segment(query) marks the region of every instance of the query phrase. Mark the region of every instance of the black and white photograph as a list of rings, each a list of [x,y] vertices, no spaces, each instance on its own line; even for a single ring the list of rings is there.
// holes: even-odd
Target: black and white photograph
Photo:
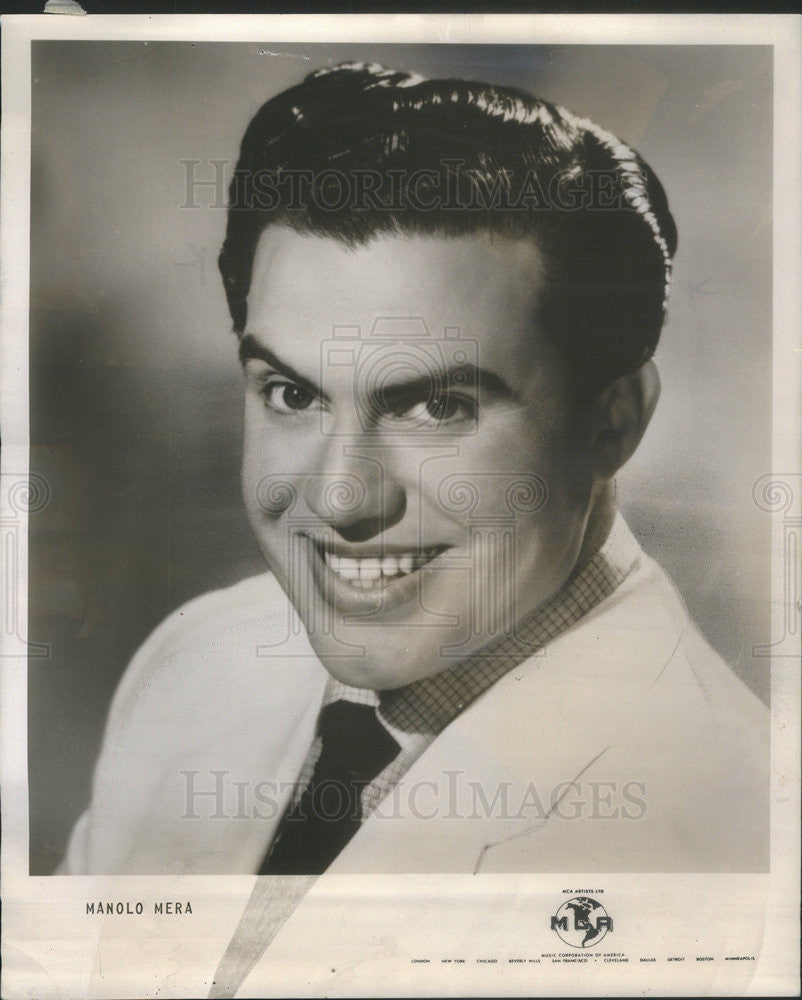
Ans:
[[[794,944],[773,943],[790,965],[760,966],[766,922],[797,919],[794,899],[775,895],[799,819],[774,827],[795,796],[798,665],[798,353],[787,347],[799,294],[787,267],[798,244],[798,103],[777,114],[795,73],[768,17],[727,36],[615,31],[542,31],[460,34],[464,19],[434,19],[428,34],[379,19],[374,32],[226,19],[220,31],[168,17],[151,28],[33,33],[3,144],[29,150],[29,189],[5,286],[3,386],[17,386],[4,415],[3,518],[7,561],[4,712],[14,716],[8,756],[14,815],[4,852],[16,962],[7,995],[91,996],[442,995],[599,995],[608,991],[791,994]],[[55,908],[36,931],[27,922],[49,896]],[[723,891],[739,915],[717,925]],[[3,210],[14,200],[5,166]]]

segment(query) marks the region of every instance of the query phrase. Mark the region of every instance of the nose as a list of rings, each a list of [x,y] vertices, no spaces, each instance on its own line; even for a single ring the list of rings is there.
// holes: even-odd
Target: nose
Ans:
[[[307,506],[325,524],[333,528],[343,540],[354,543],[367,541],[380,535],[402,519],[406,511],[406,492],[402,484],[392,471],[380,447],[360,439],[332,437],[326,444],[315,472],[306,476],[303,494]]]

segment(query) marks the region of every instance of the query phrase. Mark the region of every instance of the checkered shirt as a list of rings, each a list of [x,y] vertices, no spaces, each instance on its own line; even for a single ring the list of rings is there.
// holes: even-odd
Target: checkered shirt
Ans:
[[[539,651],[610,595],[638,565],[642,551],[619,513],[606,541],[585,566],[547,603],[517,625],[516,629],[452,667],[398,689],[379,692],[351,687],[330,678],[325,691],[322,707],[339,700],[374,706],[380,720],[402,749],[397,756],[361,793],[362,820],[373,811],[438,735],[466,707],[505,674]],[[293,798],[294,805],[310,781],[322,748],[319,735],[310,749],[298,779]]]

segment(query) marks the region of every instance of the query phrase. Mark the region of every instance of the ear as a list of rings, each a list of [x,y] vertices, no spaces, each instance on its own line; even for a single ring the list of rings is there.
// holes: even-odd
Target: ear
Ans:
[[[629,459],[637,448],[655,409],[660,393],[660,380],[656,365],[651,360],[635,372],[621,377],[604,389],[599,398],[597,406],[597,433],[595,443],[595,465],[597,477],[610,480]]]

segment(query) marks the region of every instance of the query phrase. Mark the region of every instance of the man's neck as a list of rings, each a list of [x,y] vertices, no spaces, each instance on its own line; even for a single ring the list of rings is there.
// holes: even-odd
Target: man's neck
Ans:
[[[615,490],[612,482],[606,482],[592,499],[582,543],[571,577],[572,578],[585,567],[606,541],[616,517]]]

